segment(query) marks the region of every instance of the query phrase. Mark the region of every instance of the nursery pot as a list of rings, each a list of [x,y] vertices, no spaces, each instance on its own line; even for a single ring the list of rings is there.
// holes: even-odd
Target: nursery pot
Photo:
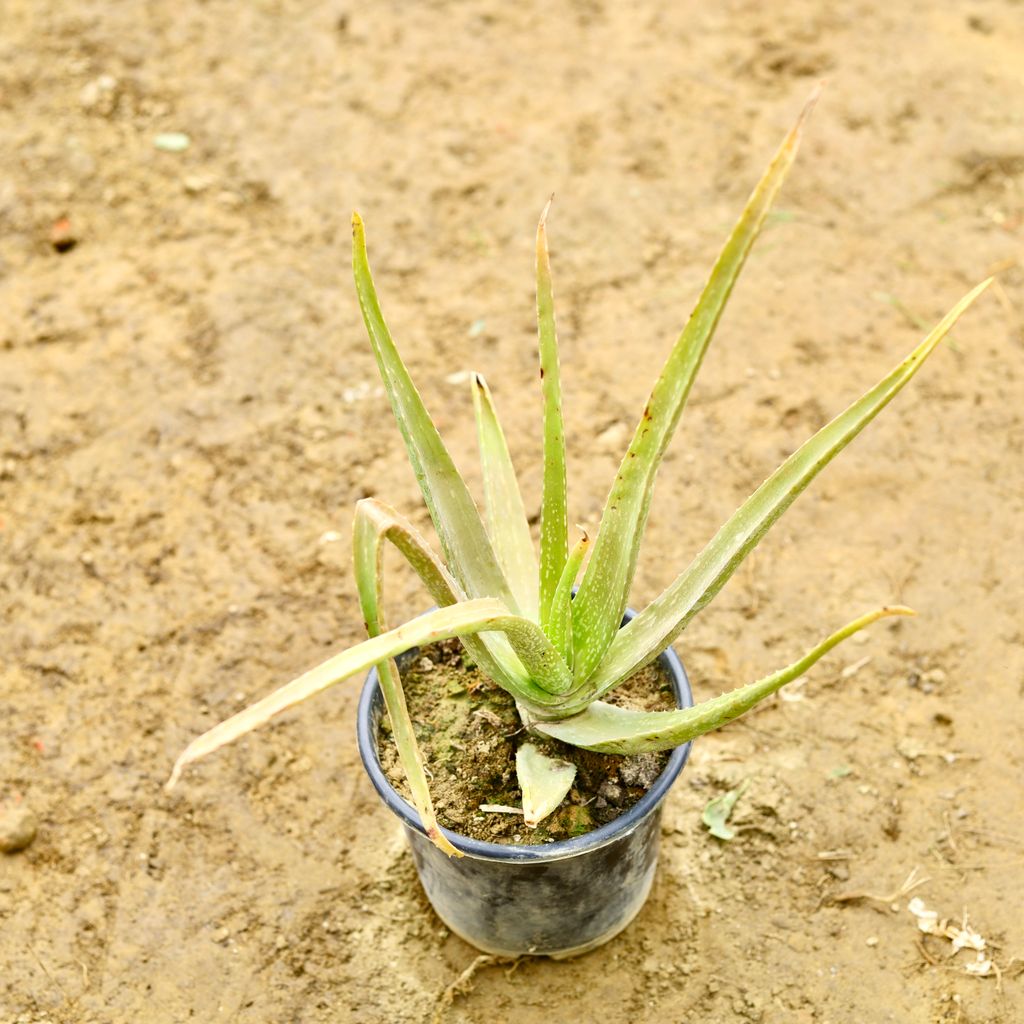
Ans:
[[[371,670],[362,689],[357,724],[359,749],[368,775],[384,802],[402,821],[423,889],[439,917],[451,931],[484,952],[509,956],[532,954],[562,958],[582,954],[606,942],[627,926],[643,906],[652,884],[657,861],[662,802],[689,756],[690,742],[674,749],[664,770],[640,800],[614,820],[582,836],[543,845],[511,845],[478,841],[444,829],[444,834],[464,856],[450,858],[427,839],[415,809],[392,787],[380,764],[377,746],[378,723],[385,710],[376,670]],[[693,706],[692,694],[684,667],[671,647],[657,659],[668,674],[679,708]],[[400,668],[418,653],[411,651],[397,659]],[[624,623],[637,614],[627,609]]]

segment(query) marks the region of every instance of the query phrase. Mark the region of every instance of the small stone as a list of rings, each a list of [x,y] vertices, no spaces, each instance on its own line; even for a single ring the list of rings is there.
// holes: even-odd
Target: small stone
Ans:
[[[221,927],[214,931],[211,937],[214,942],[221,944],[225,943],[230,936],[230,930],[226,927]]]
[[[869,947],[877,947],[879,943],[879,938],[875,936],[871,936],[866,939],[866,945]]]
[[[18,852],[28,847],[36,838],[38,826],[35,817],[27,807],[0,808],[0,852],[9,854]]]
[[[624,788],[609,780],[605,780],[598,789],[598,795],[609,804],[616,807],[621,806],[625,793]]]
[[[850,877],[850,873],[848,867],[841,863],[837,862],[828,865],[826,869],[831,876],[839,881],[844,882],[848,881]]]
[[[64,253],[74,248],[78,240],[67,217],[61,217],[51,225],[50,236],[50,242],[55,251],[59,253]]]
[[[619,769],[619,775],[623,783],[629,786],[636,786],[649,789],[660,773],[661,767],[657,755],[649,753],[644,753],[624,759]]]
[[[84,110],[98,113],[104,116],[110,116],[117,106],[119,81],[109,74],[104,74],[82,86],[79,96],[80,104]]]
[[[214,179],[207,175],[196,174],[187,176],[182,179],[182,184],[185,192],[191,195],[197,195],[209,189],[214,183]]]

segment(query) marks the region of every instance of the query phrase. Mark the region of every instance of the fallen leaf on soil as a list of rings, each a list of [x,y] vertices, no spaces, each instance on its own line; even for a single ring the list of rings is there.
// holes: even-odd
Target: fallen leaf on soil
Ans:
[[[749,784],[749,780],[745,780],[739,787],[711,800],[706,806],[702,814],[702,820],[712,836],[725,841],[729,841],[735,838],[735,832],[727,824],[736,803]]]
[[[497,804],[479,804],[479,811],[490,813],[501,813],[523,815],[523,809],[510,806]]]

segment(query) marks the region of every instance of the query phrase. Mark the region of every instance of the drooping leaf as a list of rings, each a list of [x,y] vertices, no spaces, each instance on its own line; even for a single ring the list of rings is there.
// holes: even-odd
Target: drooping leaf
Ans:
[[[386,540],[394,545],[418,575],[437,605],[445,607],[466,599],[426,540],[409,520],[392,507],[376,498],[365,498],[356,503],[354,522],[357,585],[360,577],[360,552],[364,552],[368,568],[361,571],[367,574],[379,555],[381,541]],[[530,681],[529,674],[512,648],[506,635],[498,633],[467,635],[459,638],[470,655],[489,678],[513,695],[525,696],[529,693]]]
[[[709,831],[711,835],[724,841],[730,841],[735,838],[735,832],[727,823],[737,802],[749,785],[749,780],[744,780],[740,786],[725,793],[709,801],[702,814],[702,821]]]
[[[886,616],[915,614],[903,605],[877,609],[854,620],[813,648],[794,663],[762,679],[686,709],[650,712],[635,711],[596,701],[574,717],[556,721],[535,723],[535,728],[545,734],[568,744],[608,754],[632,754],[670,749],[720,727],[737,718],[788,683],[802,675],[834,647],[863,628]]]
[[[566,760],[549,757],[531,743],[524,743],[518,749],[516,755],[516,772],[523,799],[524,822],[532,828],[556,810],[572,786],[576,775],[576,767]]]
[[[600,696],[656,657],[718,592],[746,556],[817,475],[882,410],[911,379],[964,312],[991,283],[989,278],[962,298],[911,354],[869,391],[802,445],[745,501],[674,583],[658,598],[615,635],[605,657],[580,697]]]
[[[503,431],[497,416],[490,391],[483,377],[475,373],[472,383],[473,396],[485,494],[488,529],[498,560],[522,614],[539,623],[538,563],[520,490]]]
[[[474,661],[488,677],[519,700],[529,704],[537,686],[546,693],[563,693],[570,675],[567,667],[539,626],[531,620],[506,633],[490,632],[460,636],[460,640]],[[359,552],[369,543],[376,549],[383,538],[393,543],[417,573],[438,605],[443,607],[465,600],[457,584],[431,550],[430,546],[409,520],[385,503],[373,498],[357,501],[354,524],[357,579],[359,571]],[[524,660],[532,667],[533,677],[524,664]],[[552,667],[546,676],[542,674],[549,663]]]
[[[488,631],[515,632],[521,634],[521,648],[527,651],[526,667],[533,677],[535,667],[542,669],[536,676],[552,675],[545,662],[549,654],[540,641],[547,642],[536,624],[513,614],[497,599],[483,598],[463,602],[429,612],[381,635],[373,637],[334,656],[193,740],[175,762],[168,788],[176,784],[184,767],[268,722],[273,717],[351,676],[415,647],[453,637]],[[531,683],[530,700],[534,706],[557,705],[559,699]],[[550,644],[547,649],[560,661]]]
[[[377,663],[379,684],[392,729],[392,734],[402,767],[409,785],[413,803],[428,838],[448,856],[462,856],[442,832],[437,821],[422,757],[408,710],[397,664],[390,658]],[[355,574],[361,609],[368,635],[373,638],[388,631],[383,605],[383,540],[388,531],[387,526],[369,514],[365,506],[362,515],[357,514],[354,540]],[[413,555],[428,578],[438,575],[439,565],[431,559],[422,560],[422,550],[416,547]],[[447,583],[441,570],[441,580],[434,579],[434,584]]]
[[[620,625],[628,599],[658,468],[680,419],[695,378],[728,299],[767,214],[795,157],[802,130],[818,96],[816,89],[755,188],[715,264],[701,296],[655,384],[607,498],[590,561],[573,604],[574,675],[578,683],[588,679],[605,654]]]
[[[540,569],[539,592],[541,625],[547,629],[552,601],[567,558],[568,543],[565,440],[562,414],[559,357],[554,311],[551,269],[546,233],[546,219],[550,206],[550,199],[543,212],[537,229],[536,246],[537,301],[540,368],[544,405],[543,423],[544,433],[544,458],[540,537]]]
[[[409,458],[437,532],[448,567],[468,597],[500,599],[510,610],[518,607],[499,566],[479,513],[467,488],[448,452],[399,354],[384,320],[368,263],[363,225],[359,215],[353,213],[353,269],[360,306],[382,379],[407,448]]]

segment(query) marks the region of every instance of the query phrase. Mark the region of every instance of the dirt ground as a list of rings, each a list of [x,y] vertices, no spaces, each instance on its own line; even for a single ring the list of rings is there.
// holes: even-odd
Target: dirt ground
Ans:
[[[1024,356],[1024,6],[1018,1],[821,3],[399,2],[3,0],[0,21],[0,803],[34,812],[39,834],[25,851],[0,857],[0,1022],[165,1022],[422,1022],[476,952],[443,929],[421,896],[400,833],[363,776],[354,742],[355,680],[193,769],[171,797],[161,791],[173,759],[193,735],[361,635],[349,565],[352,504],[373,493],[426,522],[397,431],[383,405],[349,277],[349,211],[362,210],[389,323],[472,486],[478,486],[467,370],[488,375],[535,509],[540,438],[532,288],[532,230],[547,195],[561,329],[573,520],[593,526],[647,390],[748,190],[817,78],[829,79],[802,154],[721,327],[663,470],[632,603],[641,607],[667,585],[728,513],[801,440],[884,373],[968,287],[993,271],[1000,278],[915,382],[807,493],[678,645],[700,697],[764,674],[867,607],[899,599],[922,615],[881,627],[829,658],[792,696],[699,743],[665,810],[662,861],[651,902],[624,935],[581,960],[484,967],[443,1016],[449,1024],[558,1021],[1011,1024],[1024,1018],[1023,732]],[[919,931],[900,888],[916,867],[923,903],[986,937],[992,969],[972,976],[976,954]],[[747,778],[733,843],[712,840],[699,821],[706,801]],[[395,621],[430,604],[408,573],[396,570],[390,614]],[[65,216],[77,245],[57,253],[50,231]],[[164,131],[191,137],[178,153],[153,144]]]

